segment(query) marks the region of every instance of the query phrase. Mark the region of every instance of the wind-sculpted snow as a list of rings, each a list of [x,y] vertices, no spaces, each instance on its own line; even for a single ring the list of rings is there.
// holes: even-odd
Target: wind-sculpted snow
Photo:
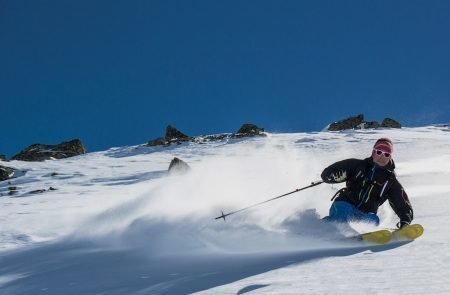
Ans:
[[[449,222],[449,155],[450,139],[440,126],[397,130],[379,130],[330,133],[272,134],[265,138],[203,144],[188,143],[167,148],[123,147],[63,160],[34,163],[12,161],[11,166],[26,173],[8,183],[1,183],[0,212],[0,294],[184,294],[198,292],[202,294],[241,294],[254,292],[258,294],[377,293],[444,293],[449,281],[449,232],[442,232],[442,225]],[[348,238],[356,233],[373,230],[373,226],[365,224],[337,225],[324,222],[321,218],[327,215],[330,197],[342,186],[323,184],[215,221],[222,211],[226,213],[275,197],[318,180],[322,169],[335,161],[350,157],[363,158],[369,156],[374,139],[389,136],[394,142],[398,178],[408,192],[415,211],[415,221],[424,225],[426,234],[414,243],[368,246]],[[166,172],[172,157],[180,157],[193,168],[185,175],[169,176]],[[393,228],[398,219],[387,204],[380,208],[381,227]],[[51,187],[58,189],[30,196],[29,191]],[[17,194],[8,196],[8,186],[17,186]],[[364,281],[359,290],[353,288],[352,281]]]

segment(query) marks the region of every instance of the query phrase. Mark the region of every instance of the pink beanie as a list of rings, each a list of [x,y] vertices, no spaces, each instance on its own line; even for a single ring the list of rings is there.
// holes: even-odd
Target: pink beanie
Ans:
[[[373,149],[380,150],[384,152],[390,153],[392,154],[394,150],[392,141],[390,139],[384,138],[379,138],[374,145]]]

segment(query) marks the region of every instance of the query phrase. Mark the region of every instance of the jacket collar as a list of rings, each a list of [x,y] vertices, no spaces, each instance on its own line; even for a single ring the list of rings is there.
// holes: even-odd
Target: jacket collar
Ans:
[[[393,160],[391,159],[387,165],[383,167],[381,167],[375,164],[372,157],[369,157],[364,160],[369,164],[371,168],[372,167],[375,165],[377,166],[377,170],[378,169],[386,170],[388,172],[393,173],[395,169],[395,164]]]

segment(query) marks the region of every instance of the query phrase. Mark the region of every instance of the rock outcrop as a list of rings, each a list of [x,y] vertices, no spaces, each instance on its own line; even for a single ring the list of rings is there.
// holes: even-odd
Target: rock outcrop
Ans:
[[[177,175],[184,174],[190,171],[191,169],[189,165],[187,163],[176,157],[171,161],[168,170],[169,175]]]
[[[34,144],[26,148],[12,158],[12,160],[31,161],[42,161],[52,159],[60,159],[85,154],[86,150],[82,143],[79,139],[75,139],[70,141],[55,145]]]
[[[182,144],[180,143],[185,142],[191,140],[191,137],[188,136],[177,129],[171,125],[168,125],[166,128],[165,138],[159,137],[157,138],[149,141],[147,145],[152,146],[169,145],[173,143]]]
[[[384,128],[401,128],[401,124],[395,120],[389,118],[385,118],[381,124],[376,121],[364,121],[364,114],[359,115],[354,117],[350,117],[346,119],[336,122],[330,124],[327,130],[330,131],[337,131],[353,129],[373,129],[381,127]]]
[[[191,138],[190,137],[181,132],[172,126],[170,125],[168,125],[166,129],[166,131],[165,140],[169,142],[186,141],[187,141]]]
[[[350,117],[346,119],[338,121],[338,122],[331,123],[329,127],[328,128],[329,131],[337,131],[351,129],[357,129],[357,127],[361,125],[364,121],[364,116],[365,115],[361,114],[355,117]]]
[[[9,179],[13,176],[15,170],[12,168],[4,166],[0,166],[0,181],[3,181]]]
[[[380,127],[380,124],[376,121],[373,121],[369,122],[365,122],[364,125],[364,129],[374,129]]]
[[[253,124],[251,124],[245,123],[247,124],[243,124],[235,135],[237,137],[242,137],[261,136],[265,136],[264,131],[265,131],[264,128],[261,128]]]
[[[382,121],[381,126],[381,127],[390,128],[400,128],[402,127],[400,123],[397,121],[393,119],[389,118],[386,118]]]
[[[261,128],[253,124],[243,124],[236,134],[230,133],[207,135],[203,135],[191,137],[183,133],[170,125],[167,126],[165,138],[160,137],[149,141],[146,146],[167,146],[174,143],[179,144],[186,142],[204,143],[212,141],[219,140],[234,138],[250,137],[257,136],[267,136],[264,132],[264,128]]]
[[[168,143],[164,138],[160,137],[149,141],[147,145],[150,146],[156,146],[163,145],[167,145]]]
[[[0,161],[7,161],[7,159],[6,155],[0,155]]]

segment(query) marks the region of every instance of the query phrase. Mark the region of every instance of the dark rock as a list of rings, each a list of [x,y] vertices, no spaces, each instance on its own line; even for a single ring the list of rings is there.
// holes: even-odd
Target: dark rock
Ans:
[[[85,154],[86,150],[82,143],[79,139],[74,139],[74,140],[56,145],[34,144],[30,146],[23,150],[12,158],[13,160],[30,161],[42,161],[50,159],[60,159]]]
[[[248,124],[243,124],[238,131],[236,135],[236,137],[255,136],[265,136],[264,131],[265,131],[264,128],[260,128],[257,126],[253,124],[250,124],[246,123]]]
[[[46,190],[44,189],[40,189],[38,190],[34,190],[27,193],[31,194],[37,194],[46,192]]]
[[[232,137],[234,135],[232,134],[217,134],[215,135],[210,135],[205,137],[206,140],[212,141],[221,140]]]
[[[160,137],[153,140],[150,140],[147,145],[150,146],[166,145],[167,143],[167,141],[163,138]]]
[[[8,179],[11,178],[14,173],[15,170],[13,168],[2,166],[0,166],[0,181],[3,181]]]
[[[44,189],[33,190],[33,191],[28,192],[28,194],[39,194],[44,193],[48,191],[53,191],[58,190],[52,187],[48,187],[50,188],[48,190]]]
[[[216,141],[225,139],[246,137],[259,136],[267,136],[264,132],[264,128],[260,128],[253,124],[243,124],[236,134],[229,133],[210,135],[203,135],[192,137],[186,135],[170,125],[167,126],[165,138],[157,138],[148,142],[146,146],[158,146],[163,145],[167,146],[173,143],[180,144],[184,142],[189,141],[201,144],[212,141]]]
[[[397,121],[393,119],[389,118],[385,118],[382,122],[381,125],[381,127],[392,128],[400,128],[402,127],[400,123]]]
[[[212,141],[216,141],[225,139],[232,138],[234,135],[230,133],[225,133],[227,134],[221,134],[207,135],[197,136],[192,139],[193,142],[200,143],[200,144]]]
[[[151,140],[147,143],[147,146],[151,146],[170,145],[171,143],[175,143],[179,144],[186,141],[193,140],[191,138],[170,125],[166,126],[166,131],[165,138],[161,138],[161,137]]]
[[[185,141],[189,140],[189,136],[186,135],[170,125],[168,125],[166,129],[166,133],[165,137],[166,141],[170,142],[177,141]]]
[[[6,155],[0,155],[0,161],[7,161],[7,159]]]
[[[176,157],[175,157],[171,162],[168,169],[168,173],[171,175],[178,174],[184,174],[190,171],[191,169],[189,165],[180,159]]]
[[[365,115],[361,114],[355,117],[350,117],[347,119],[332,123],[328,128],[329,131],[337,131],[351,129],[360,129],[362,125],[364,129],[376,128],[380,127],[395,128],[401,128],[401,124],[393,119],[388,118],[384,119],[381,125],[376,121],[364,122],[364,116]]]
[[[14,186],[9,186],[8,189],[8,195],[12,196],[13,195],[17,193],[18,193],[18,187]]]
[[[364,121],[364,116],[365,115],[361,114],[355,117],[350,117],[346,119],[336,122],[332,123],[328,128],[329,131],[337,131],[351,129],[357,129]]]
[[[372,129],[372,128],[374,129],[380,127],[380,124],[379,123],[375,121],[370,121],[372,122],[365,122],[364,125],[364,129]]]

